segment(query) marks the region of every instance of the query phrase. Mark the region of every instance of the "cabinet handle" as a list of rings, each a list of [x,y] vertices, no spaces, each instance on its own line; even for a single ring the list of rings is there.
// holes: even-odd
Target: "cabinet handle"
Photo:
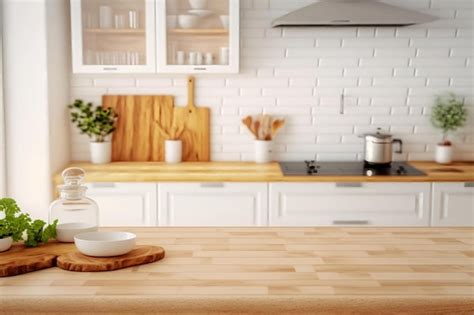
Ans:
[[[474,188],[474,182],[465,182],[464,185],[464,187],[469,188]]]
[[[95,188],[114,188],[116,186],[115,183],[92,183],[92,187]]]
[[[116,67],[103,67],[103,70],[106,71],[116,71],[119,69]]]
[[[338,182],[340,183],[336,183],[336,187],[343,188],[357,188],[362,187],[362,183],[354,182]]]
[[[224,187],[224,183],[216,182],[211,182],[209,183],[202,183],[201,182],[200,187],[205,188],[222,188]]]
[[[335,225],[368,225],[369,223],[369,221],[367,220],[334,220],[333,223]]]

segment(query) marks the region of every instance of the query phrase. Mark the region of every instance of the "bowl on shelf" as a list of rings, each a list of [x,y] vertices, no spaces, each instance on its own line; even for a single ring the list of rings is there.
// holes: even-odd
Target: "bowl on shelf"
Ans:
[[[223,27],[224,28],[228,29],[229,27],[229,15],[220,15],[220,20]]]
[[[189,4],[192,9],[206,9],[208,4],[208,1],[206,0],[189,0]]]
[[[213,14],[213,11],[209,10],[203,10],[197,9],[195,10],[188,10],[188,12],[189,14],[198,16],[202,18],[207,17]]]
[[[97,226],[85,223],[63,223],[57,225],[56,230],[57,235],[56,237],[57,241],[62,242],[70,243],[74,242],[74,236],[78,234],[89,232],[94,232],[98,230]]]
[[[92,232],[88,233],[79,234],[74,237],[76,248],[84,255],[96,257],[110,257],[123,255],[129,253],[135,247],[136,241],[136,235],[128,232]]]
[[[195,28],[198,24],[199,20],[199,17],[200,16],[188,14],[190,15],[179,15],[178,18],[178,23],[180,28],[187,29]]]

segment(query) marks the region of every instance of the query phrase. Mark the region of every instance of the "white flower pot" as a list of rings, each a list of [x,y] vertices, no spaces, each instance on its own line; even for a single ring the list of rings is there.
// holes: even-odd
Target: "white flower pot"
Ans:
[[[165,140],[165,162],[168,163],[180,163],[182,160],[182,141],[180,140]]]
[[[272,151],[272,146],[273,142],[271,141],[259,140],[255,140],[254,144],[255,146],[255,162],[258,163],[268,163],[272,161],[271,153]]]
[[[104,164],[109,163],[111,162],[112,152],[112,145],[110,141],[105,141],[107,142],[91,142],[90,144],[91,162],[95,164]]]
[[[452,162],[453,158],[453,146],[451,145],[440,145],[438,144],[436,148],[436,152],[435,159],[437,163],[442,164],[449,164]]]
[[[0,252],[3,252],[9,250],[12,245],[13,241],[11,237],[5,237],[7,238],[0,239]]]

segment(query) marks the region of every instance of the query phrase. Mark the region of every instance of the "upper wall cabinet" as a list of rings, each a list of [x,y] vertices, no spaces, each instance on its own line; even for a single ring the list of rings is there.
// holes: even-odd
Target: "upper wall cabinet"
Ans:
[[[79,73],[237,73],[239,68],[239,0],[71,0],[71,14],[73,73]]]
[[[155,43],[155,0],[71,0],[71,21],[72,43],[73,73],[154,73],[156,68]]]
[[[237,73],[239,69],[239,0],[157,0],[157,32],[158,72],[169,73]]]

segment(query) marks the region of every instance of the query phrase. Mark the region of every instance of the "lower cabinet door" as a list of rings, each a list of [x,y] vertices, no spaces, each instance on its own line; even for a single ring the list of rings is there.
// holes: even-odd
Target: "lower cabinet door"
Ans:
[[[429,220],[431,183],[270,183],[269,224],[273,226],[393,226],[429,226]]]
[[[157,201],[156,197],[157,193],[157,184],[153,183],[92,183],[87,185],[88,187],[87,196],[96,201],[99,207],[100,225],[103,226],[156,226]]]
[[[433,183],[433,203],[432,226],[474,226],[474,183]]]
[[[158,187],[159,213],[159,217],[158,221],[160,226],[264,226],[268,224],[267,191],[268,183],[160,183]]]

